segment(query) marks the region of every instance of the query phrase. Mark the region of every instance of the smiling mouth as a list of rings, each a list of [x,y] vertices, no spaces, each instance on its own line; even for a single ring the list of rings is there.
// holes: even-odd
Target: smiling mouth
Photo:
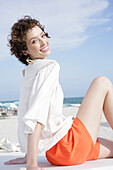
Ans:
[[[49,50],[49,46],[47,45],[40,50],[42,52],[47,52]]]

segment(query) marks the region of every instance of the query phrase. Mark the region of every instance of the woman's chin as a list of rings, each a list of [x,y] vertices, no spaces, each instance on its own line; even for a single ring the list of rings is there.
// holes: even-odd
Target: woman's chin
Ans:
[[[48,57],[51,53],[50,49],[49,51],[48,51],[43,55],[46,57]]]

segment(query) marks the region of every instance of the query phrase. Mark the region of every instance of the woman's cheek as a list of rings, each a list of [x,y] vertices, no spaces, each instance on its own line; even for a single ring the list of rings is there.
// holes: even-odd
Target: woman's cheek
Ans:
[[[32,50],[38,50],[40,48],[36,45],[32,47]]]

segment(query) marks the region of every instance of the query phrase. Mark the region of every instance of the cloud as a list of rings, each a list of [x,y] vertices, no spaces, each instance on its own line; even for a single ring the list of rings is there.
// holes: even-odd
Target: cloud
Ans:
[[[104,0],[94,0],[96,1],[88,0],[84,0],[86,1],[80,0],[71,0],[69,1],[65,1],[65,5],[62,1],[59,1],[59,9],[56,14],[55,12],[50,18],[50,22],[49,20],[50,25],[49,30],[53,33],[53,37],[55,37],[53,40],[53,47],[58,48],[63,46],[65,49],[70,48],[78,47],[80,45],[88,38],[88,35],[86,35],[86,31],[90,26],[103,24],[109,21],[111,19],[107,18],[104,18],[102,15],[102,11],[107,8],[109,4],[108,1]],[[53,29],[52,23],[55,23]]]
[[[110,26],[106,28],[106,31],[112,31],[112,26],[111,28]]]
[[[50,34],[52,38],[51,40],[51,44],[52,48],[57,48],[69,49],[77,47],[85,42],[86,39],[88,39],[88,35],[86,35],[86,31],[89,27],[94,25],[103,24],[109,21],[110,19],[111,18],[103,17],[103,12],[108,6],[109,5],[108,0],[94,0],[96,1],[90,0],[59,0],[55,1],[51,0],[46,1],[44,0],[33,0],[35,1],[29,0],[22,0],[18,1],[12,0],[11,1],[7,1],[7,4],[4,0],[0,2],[2,7],[0,12],[0,16],[3,17],[1,21],[1,29],[0,33],[1,37],[0,46],[0,58],[9,55],[9,53],[7,45],[7,36],[10,32],[10,29],[14,22],[18,19],[27,14],[37,18],[39,17],[42,24],[46,25],[46,29]],[[4,16],[2,15],[5,14]]]

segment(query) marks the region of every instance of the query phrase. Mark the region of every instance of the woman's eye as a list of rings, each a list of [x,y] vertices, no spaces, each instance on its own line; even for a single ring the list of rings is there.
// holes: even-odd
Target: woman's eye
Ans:
[[[36,42],[36,40],[34,40],[33,39],[32,44],[35,44]]]
[[[42,37],[46,36],[46,34],[45,32],[42,36]]]

